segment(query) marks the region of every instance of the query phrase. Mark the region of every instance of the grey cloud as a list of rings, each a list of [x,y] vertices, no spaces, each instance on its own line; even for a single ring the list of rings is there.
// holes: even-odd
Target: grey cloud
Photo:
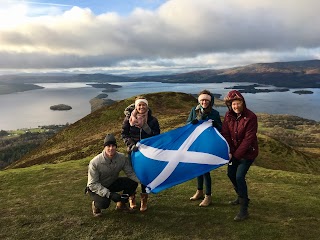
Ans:
[[[66,14],[50,18],[50,24],[42,21],[27,23],[20,27],[10,30],[0,31],[1,36],[0,41],[0,68],[57,68],[112,66],[126,60],[148,60],[155,62],[160,59],[175,59],[192,58],[207,54],[224,54],[229,57],[240,56],[244,52],[255,52],[251,56],[257,56],[256,52],[270,51],[270,53],[283,52],[283,56],[290,51],[294,52],[298,48],[319,50],[320,44],[320,29],[316,23],[320,22],[320,15],[318,11],[320,4],[317,0],[288,0],[278,1],[274,0],[264,1],[242,0],[232,0],[220,2],[208,0],[173,0],[165,2],[156,12],[137,10],[129,16],[121,17],[115,14],[107,14],[94,16],[92,12],[75,8]]]
[[[123,60],[124,59],[116,58],[109,59],[104,56],[82,56],[66,54],[64,55],[62,54],[56,55],[41,53],[23,53],[16,54],[5,52],[0,52],[1,59],[0,60],[0,68],[8,69],[12,68],[17,69],[40,68],[38,69],[55,68],[78,68],[111,66],[115,62]]]

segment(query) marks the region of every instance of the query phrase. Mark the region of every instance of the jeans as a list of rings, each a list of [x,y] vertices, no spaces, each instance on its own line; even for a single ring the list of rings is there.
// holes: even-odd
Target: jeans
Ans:
[[[119,177],[118,179],[109,186],[106,188],[108,188],[110,192],[118,192],[123,191],[123,194],[127,194],[130,196],[134,194],[138,185],[136,182],[126,177]],[[94,202],[95,202],[95,206],[100,209],[105,209],[109,207],[111,201],[110,199],[106,197],[102,197],[93,192],[92,193],[89,189],[89,194]]]
[[[141,193],[146,193],[146,185],[141,184]]]
[[[205,193],[207,195],[211,195],[211,186],[212,182],[211,179],[210,172],[208,172],[204,174],[197,177],[198,186],[197,189],[199,190],[203,190],[203,183],[205,183],[206,190]]]
[[[141,193],[146,193],[146,185],[141,184]],[[131,163],[132,166],[131,157],[131,152],[132,151],[128,152],[128,158]]]
[[[235,190],[240,198],[248,199],[248,191],[245,177],[250,167],[253,162],[253,160],[249,160],[243,159],[242,160],[238,160],[230,162],[228,166],[228,176],[231,181],[233,185]]]

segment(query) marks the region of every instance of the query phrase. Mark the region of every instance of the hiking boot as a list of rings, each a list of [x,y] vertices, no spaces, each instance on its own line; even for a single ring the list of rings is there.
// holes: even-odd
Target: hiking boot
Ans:
[[[146,193],[141,193],[141,204],[140,211],[143,212],[147,210],[147,208],[148,194]]]
[[[203,199],[204,195],[203,194],[203,190],[197,190],[195,194],[191,197],[190,198],[191,201],[202,199]]]
[[[248,206],[249,200],[244,198],[239,198],[240,208],[240,212],[238,213],[234,219],[234,221],[242,221],[248,218],[249,216],[248,210]]]
[[[129,202],[130,208],[135,209],[137,208],[136,201],[136,196],[134,193],[133,195],[129,197]]]
[[[249,213],[248,213],[247,209],[245,210],[240,210],[240,212],[235,216],[234,221],[242,221],[248,218],[249,217]]]
[[[198,205],[201,207],[206,207],[212,204],[212,199],[211,195],[205,195],[205,197],[201,203]]]
[[[100,209],[96,207],[95,206],[94,201],[92,201],[92,212],[94,217],[98,217],[102,216],[102,214],[101,209]]]
[[[239,202],[239,198],[234,199],[236,200],[230,201],[229,200],[229,204],[232,205],[239,205],[240,203]]]
[[[115,210],[118,211],[129,213],[131,213],[135,212],[135,210],[127,206],[125,203],[121,202],[117,202],[116,205]]]

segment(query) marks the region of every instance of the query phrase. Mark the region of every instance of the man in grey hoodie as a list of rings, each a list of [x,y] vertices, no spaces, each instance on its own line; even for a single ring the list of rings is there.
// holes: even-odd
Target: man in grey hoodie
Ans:
[[[92,211],[94,216],[97,217],[102,215],[101,209],[105,209],[109,207],[111,200],[117,203],[116,210],[127,212],[133,212],[134,210],[128,207],[127,204],[129,196],[135,193],[139,181],[132,168],[130,161],[123,153],[117,152],[117,145],[116,140],[113,134],[107,134],[104,140],[104,147],[103,151],[92,159],[89,164],[88,171],[87,191],[92,199]],[[128,177],[119,177],[119,174],[122,169]],[[122,192],[122,194],[116,193],[118,192]]]

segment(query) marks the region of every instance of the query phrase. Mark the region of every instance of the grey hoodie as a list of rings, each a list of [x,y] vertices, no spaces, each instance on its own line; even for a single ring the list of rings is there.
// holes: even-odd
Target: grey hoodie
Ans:
[[[116,152],[115,156],[111,160],[107,157],[104,151],[102,152],[91,160],[88,167],[88,178],[87,187],[93,192],[97,194],[102,197],[109,197],[110,193],[108,187],[119,177],[119,173],[123,170],[128,177],[134,181],[140,183],[134,172],[130,162],[128,158],[122,153]]]

